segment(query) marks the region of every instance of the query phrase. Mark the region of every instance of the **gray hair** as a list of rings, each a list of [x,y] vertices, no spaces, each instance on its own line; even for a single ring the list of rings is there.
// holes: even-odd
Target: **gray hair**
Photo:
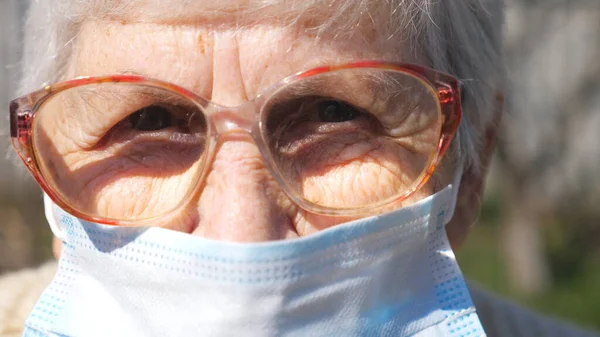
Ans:
[[[246,1],[241,6],[237,0],[222,0],[218,5],[227,4],[237,11],[245,11],[251,17],[297,17],[313,8],[334,8],[317,29],[319,33],[333,34],[338,38],[344,38],[343,34],[364,17],[383,19],[378,25],[388,25],[386,32],[388,39],[403,39],[409,42],[414,54],[424,56],[426,65],[454,75],[463,83],[463,107],[464,115],[459,131],[458,142],[454,142],[455,155],[462,157],[468,170],[478,173],[480,165],[479,151],[483,143],[485,129],[494,123],[495,92],[504,88],[504,67],[502,53],[503,0],[331,0],[266,0]],[[33,0],[28,13],[25,30],[24,53],[19,93],[25,93],[38,89],[45,84],[63,80],[72,51],[72,46],[82,22],[88,19],[114,17],[124,13],[134,17],[143,9],[150,16],[164,14],[164,0],[136,0],[128,1],[106,0]],[[188,11],[194,0],[171,0],[181,2],[181,8]],[[231,15],[231,11],[221,11],[214,9],[210,14]],[[154,12],[141,4],[163,4],[154,8]],[[179,6],[169,6],[169,12]]]

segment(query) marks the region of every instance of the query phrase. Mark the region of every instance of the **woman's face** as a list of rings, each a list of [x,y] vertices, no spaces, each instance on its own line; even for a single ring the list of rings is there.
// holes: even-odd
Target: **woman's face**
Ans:
[[[369,20],[362,20],[341,38],[333,34],[315,35],[318,18],[305,18],[296,22],[265,22],[237,26],[238,16],[215,18],[198,16],[195,20],[176,20],[164,19],[141,23],[126,18],[85,22],[74,44],[74,55],[69,66],[69,77],[126,73],[138,74],[177,84],[219,105],[232,107],[239,106],[289,75],[318,66],[370,59],[381,59],[423,63],[398,39],[389,39],[389,34]],[[251,242],[283,239],[306,235],[351,219],[313,214],[305,211],[293,203],[280,188],[267,169],[256,145],[248,133],[230,132],[221,135],[214,159],[210,162],[206,179],[192,200],[169,223],[157,224],[169,228],[219,240]],[[136,213],[140,206],[159,208],[190,187],[185,172],[176,175],[178,179],[128,179],[128,163],[137,160],[131,156],[123,162],[109,162],[110,151],[120,151],[119,146],[106,147],[92,156],[81,154],[97,144],[117,122],[106,116],[105,123],[69,123],[69,116],[54,118],[56,125],[47,129],[57,151],[63,158],[63,170],[80,173],[76,180],[86,183],[72,186],[82,195],[93,195],[99,208],[105,208],[116,218]],[[387,166],[379,162],[388,149],[376,142],[361,142],[354,139],[339,139],[349,145],[344,151],[363,155],[346,158],[345,168],[310,187],[318,192],[319,186],[338,185],[350,186],[345,192],[331,198],[345,202],[347,198],[369,194],[373,186],[393,186],[406,179],[402,163],[391,163],[386,170],[370,175],[359,184],[349,182],[348,172],[369,171],[369,165]],[[157,167],[169,177],[169,172],[191,167],[182,162],[182,158],[196,158],[198,149],[194,146],[161,146],[149,141],[135,145],[152,153],[156,160],[149,164],[152,169]],[[439,171],[425,187],[404,203],[410,203],[429,195],[449,180],[448,175]],[[425,134],[404,145],[411,151],[432,151],[424,145],[430,143],[431,135]],[[326,160],[337,153],[323,153],[317,148],[300,160]],[[408,118],[404,129],[419,131],[427,121]],[[148,191],[143,199],[129,197],[128,191]],[[116,177],[118,183],[100,188],[104,179]],[[77,171],[93,162],[97,164],[93,170]],[[297,163],[289,162],[290,170],[299,171]],[[389,208],[402,207],[399,202]]]

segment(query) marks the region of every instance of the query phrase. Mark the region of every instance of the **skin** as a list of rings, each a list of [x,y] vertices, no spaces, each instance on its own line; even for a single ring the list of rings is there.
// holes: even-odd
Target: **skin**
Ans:
[[[257,24],[239,30],[206,23],[137,23],[120,20],[86,21],[75,43],[75,52],[69,67],[69,77],[133,72],[179,85],[221,106],[232,107],[241,105],[286,76],[321,65],[369,59],[382,59],[419,62],[402,43],[390,43],[383,34],[373,34],[373,27],[360,26],[354,39],[338,40],[325,36],[317,40],[302,21],[292,25]],[[333,217],[306,212],[289,199],[270,174],[252,138],[245,133],[234,130],[221,135],[206,177],[188,203],[162,226],[217,240],[244,242],[255,242],[286,239],[307,235],[357,217]],[[386,161],[386,155],[400,151],[414,154],[426,148],[428,135],[424,133],[398,146],[346,139],[343,132],[334,131],[337,143],[349,144],[342,149],[330,149],[331,153],[320,153],[307,146],[297,146],[292,132],[285,151],[300,153],[280,164],[304,177],[304,188],[315,191],[345,181],[352,170],[369,169],[373,173],[357,183],[349,184],[346,193],[328,197],[346,203],[356,202],[353,198],[371,198],[367,190],[370,186],[379,185],[402,187],[410,169],[395,161]],[[116,119],[103,128],[91,123],[63,123],[77,129],[61,129],[60,125],[49,127],[47,136],[54,139],[53,148],[47,150],[48,156],[56,151],[63,160],[54,169],[65,177],[81,168],[96,165],[96,170],[89,171],[85,185],[75,189],[89,188],[96,197],[97,207],[104,207],[121,216],[138,212],[125,198],[119,199],[119,193],[98,187],[98,176],[113,177],[130,173],[123,163],[108,165],[105,156],[108,150],[98,152],[92,156],[82,156],[84,145],[96,146]],[[476,175],[467,170],[463,177],[456,214],[447,231],[455,249],[463,241],[478,212],[485,174]],[[448,159],[426,185],[408,200],[390,205],[378,212],[391,210],[414,202],[433,193],[450,182],[454,172]],[[488,131],[482,154],[485,173],[493,147],[497,126],[496,122]],[[344,167],[329,175],[315,174],[323,167],[313,158],[332,158],[329,163]],[[407,120],[401,132],[409,134],[422,129],[428,122]],[[164,207],[164,200],[149,194],[145,206]],[[160,148],[157,153],[157,163],[177,162],[161,156]],[[181,190],[168,188],[163,195],[177,195]],[[182,186],[178,181],[170,181],[167,186]],[[60,252],[59,242],[55,240],[55,254]],[[311,160],[317,164],[300,164]],[[61,121],[69,121],[68,115]],[[126,189],[136,185],[124,185]],[[72,136],[76,131],[79,138]]]

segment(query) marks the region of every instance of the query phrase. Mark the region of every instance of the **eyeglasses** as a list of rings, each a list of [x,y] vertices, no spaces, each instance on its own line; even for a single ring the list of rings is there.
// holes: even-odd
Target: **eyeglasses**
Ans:
[[[309,212],[335,216],[352,216],[362,214],[408,198],[426,184],[448,147],[458,127],[461,115],[460,97],[457,80],[452,76],[413,64],[366,61],[355,63],[315,68],[286,78],[237,108],[220,106],[174,84],[140,76],[124,75],[78,78],[52,85],[12,101],[10,107],[11,138],[15,149],[42,188],[55,203],[70,213],[85,220],[114,225],[143,224],[173,214],[192,200],[201,190],[221,135],[230,132],[248,132],[257,145],[265,165],[284,192],[299,206]]]

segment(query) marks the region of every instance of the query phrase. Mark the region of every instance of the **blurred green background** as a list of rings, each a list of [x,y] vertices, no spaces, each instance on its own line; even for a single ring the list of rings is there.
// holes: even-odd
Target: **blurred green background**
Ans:
[[[539,233],[542,240],[540,255],[544,267],[541,280],[535,280],[536,276],[523,279],[514,275],[506,251],[509,247],[503,242],[507,237],[507,230],[503,225],[503,220],[507,207],[500,196],[489,192],[484,201],[480,219],[472,231],[465,245],[457,254],[457,258],[464,273],[468,278],[483,287],[505,296],[515,299],[518,303],[546,314],[579,323],[584,326],[600,331],[600,261],[598,219],[582,219],[579,215],[565,214],[546,219]],[[589,222],[595,225],[581,229],[578,221]]]
[[[556,317],[560,317],[600,331],[600,136],[600,0],[508,0],[505,26],[507,74],[506,113],[480,216],[464,247],[457,254],[462,269],[469,278],[483,287],[512,298],[524,305]],[[40,192],[26,173],[18,169],[16,159],[9,156],[8,160],[0,160],[0,273],[37,265],[51,257],[51,235],[44,218]],[[9,99],[15,95],[22,23],[26,0],[0,0],[0,12],[3,22],[0,34],[0,106],[7,107]],[[8,136],[0,138],[0,148],[9,149]]]
[[[505,37],[508,88],[506,109],[501,133],[489,178],[480,216],[465,245],[456,255],[467,277],[485,287],[543,313],[573,321],[600,331],[600,135],[600,1],[572,0],[555,1],[515,0],[507,2]]]

